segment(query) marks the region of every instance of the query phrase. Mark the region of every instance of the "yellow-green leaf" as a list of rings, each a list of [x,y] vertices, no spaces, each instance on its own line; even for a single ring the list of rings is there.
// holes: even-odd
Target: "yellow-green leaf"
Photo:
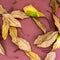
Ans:
[[[9,24],[8,20],[3,16],[3,20],[2,31],[2,36],[5,41],[8,35],[9,25]]]
[[[25,52],[28,57],[32,60],[41,60],[41,56],[40,58],[39,55],[31,51],[29,52]]]
[[[12,13],[11,13],[13,17],[22,19],[27,18],[29,18],[29,16],[28,16],[23,12],[19,10],[14,10],[16,11],[12,11]]]
[[[36,8],[31,5],[27,5],[29,6],[25,6],[23,9],[25,13],[29,16],[36,17],[45,17],[45,15],[41,12],[36,9]]]

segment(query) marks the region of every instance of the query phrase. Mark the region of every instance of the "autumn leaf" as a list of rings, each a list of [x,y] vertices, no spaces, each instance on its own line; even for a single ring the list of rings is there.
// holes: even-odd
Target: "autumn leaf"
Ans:
[[[46,28],[41,22],[34,18],[33,19],[33,20],[40,29],[45,33],[46,33]]]
[[[28,16],[23,12],[19,10],[14,10],[16,11],[12,11],[12,13],[11,13],[13,17],[22,19],[27,18],[29,18],[29,16]]]
[[[53,45],[52,51],[57,49],[60,48],[60,35],[59,33],[56,41]]]
[[[41,57],[37,56],[39,55],[31,51],[29,52],[25,52],[28,57],[30,57],[31,60],[41,60]]]
[[[30,4],[30,5],[24,7],[23,9],[25,13],[29,16],[36,17],[45,17],[45,15],[41,12],[39,11],[34,7]]]
[[[60,20],[58,18],[58,16],[57,18],[54,14],[53,17],[55,22],[56,28],[57,26],[59,33],[60,31]]]
[[[56,53],[54,52],[49,52],[45,58],[44,60],[55,60],[56,57]]]
[[[19,27],[21,28],[21,23],[10,14],[6,13],[8,14],[3,14],[3,15],[8,21],[10,26]]]
[[[9,25],[9,24],[8,20],[3,16],[3,20],[2,31],[2,36],[5,41],[8,35]]]
[[[3,7],[4,6],[0,5],[0,14],[8,13],[7,12]]]
[[[47,47],[51,46],[56,39],[58,34],[58,32],[56,31],[54,32],[49,32],[43,35],[38,36],[34,43],[35,45],[36,43],[37,47],[47,48]]]

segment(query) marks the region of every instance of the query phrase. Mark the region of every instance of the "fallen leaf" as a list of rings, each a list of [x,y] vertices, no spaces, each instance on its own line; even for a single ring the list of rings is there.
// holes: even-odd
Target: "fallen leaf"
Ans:
[[[5,41],[8,35],[9,25],[9,24],[7,19],[3,16],[3,20],[2,31],[2,36]]]
[[[49,52],[45,58],[45,60],[55,60],[56,57],[56,53],[54,52]]]
[[[4,6],[0,5],[0,14],[8,13],[7,12],[3,7]]]
[[[21,28],[21,23],[10,14],[6,13],[8,14],[3,14],[3,15],[8,21],[10,26],[19,27]]]
[[[53,32],[49,32],[43,35],[39,36],[38,37],[35,41],[34,44],[36,44],[38,48],[39,47],[46,48],[52,45],[55,40],[56,40],[58,33],[57,31]]]
[[[33,20],[41,30],[45,33],[46,33],[46,29],[44,25],[39,21],[37,19],[33,18]]]
[[[22,19],[27,18],[29,18],[29,16],[28,16],[23,12],[19,10],[14,10],[16,11],[12,11],[12,13],[11,13],[13,17]]]
[[[28,57],[30,57],[31,60],[41,60],[41,57],[40,57],[35,53],[31,51],[29,52],[25,52]]]
[[[59,32],[60,32],[60,20],[58,18],[58,16],[57,18],[54,14],[53,16],[55,23],[56,26]]]
[[[30,4],[30,5],[24,7],[23,9],[25,13],[29,16],[36,17],[45,17],[45,15],[41,12],[39,11],[34,7]]]
[[[57,49],[60,48],[60,35],[59,33],[56,41],[53,45],[52,51]]]

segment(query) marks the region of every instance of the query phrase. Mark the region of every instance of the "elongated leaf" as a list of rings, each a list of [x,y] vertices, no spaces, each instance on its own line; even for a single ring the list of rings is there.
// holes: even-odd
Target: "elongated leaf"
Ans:
[[[20,22],[16,19],[10,14],[3,14],[3,15],[9,22],[10,26],[18,27],[22,27],[21,26]]]
[[[35,8],[31,5],[27,5],[29,6],[25,6],[23,9],[25,13],[29,16],[36,17],[45,17],[45,15],[41,12],[40,12]]]
[[[56,56],[56,53],[54,52],[49,52],[46,57],[45,60],[55,60]]]
[[[30,57],[31,60],[41,60],[41,57],[40,57],[35,53],[31,51],[29,52],[25,52],[28,57]]]
[[[45,33],[46,33],[46,29],[44,25],[39,21],[37,19],[33,18],[34,21],[41,30]]]
[[[5,55],[5,52],[1,44],[0,45],[0,54]]]
[[[2,36],[5,41],[8,35],[9,25],[9,24],[7,19],[3,16],[3,20],[2,31]]]
[[[56,50],[56,49],[60,48],[60,34],[59,34],[56,41],[53,45],[53,46],[52,50]]]
[[[11,15],[12,13],[13,17],[22,19],[27,18],[29,18],[29,16],[28,16],[23,12],[19,10],[14,10],[16,11],[12,11]]]
[[[56,40],[58,33],[59,32],[51,32],[47,33],[44,37],[44,35],[40,36],[36,39],[35,43],[37,46],[38,47],[46,48],[52,45],[55,40]],[[39,42],[39,43],[38,44],[38,42]]]
[[[56,28],[57,26],[59,33],[60,31],[60,21],[54,14],[53,17],[55,22]]]
[[[8,13],[7,12],[3,7],[4,6],[0,5],[0,14]]]

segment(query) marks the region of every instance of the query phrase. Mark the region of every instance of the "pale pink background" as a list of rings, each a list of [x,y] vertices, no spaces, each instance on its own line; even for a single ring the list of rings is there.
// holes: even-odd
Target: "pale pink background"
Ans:
[[[43,60],[44,60],[44,59],[46,55],[51,49],[51,47],[45,49],[41,48],[37,48],[33,43],[36,37],[40,34],[42,34],[42,32],[36,25],[32,19],[33,18],[27,18],[29,19],[19,20],[21,23],[23,28],[23,32],[21,29],[18,29],[18,36],[23,38],[27,40],[27,42],[28,40],[31,45],[32,49],[32,50],[38,54],[42,59]],[[47,12],[47,10],[51,12],[52,12],[50,6],[49,5],[49,1],[51,0],[20,0],[15,4],[14,5],[15,0],[0,0],[0,4],[2,4],[7,11],[10,12],[11,12],[11,11],[13,7],[13,10],[19,9],[23,11],[23,7],[29,4],[31,4],[36,7],[36,8],[42,12],[48,17],[50,18],[51,22],[53,21],[49,12]],[[0,54],[0,60],[29,60],[29,57],[26,56],[23,51],[17,49],[19,48],[11,42],[11,38],[9,36],[6,41],[3,41],[3,40],[0,35],[0,41],[2,44],[6,52],[6,55],[4,56]],[[38,20],[40,20],[46,27],[47,31],[54,30],[55,30],[55,28],[53,24],[52,25],[53,28],[50,28],[49,25],[48,21],[44,18],[38,18]],[[59,60],[60,58],[60,50],[58,49],[54,52],[56,52],[57,56],[55,60]],[[58,8],[57,15],[60,19],[60,11]],[[0,16],[0,32],[1,30],[2,20]],[[24,35],[23,33],[24,31]]]

